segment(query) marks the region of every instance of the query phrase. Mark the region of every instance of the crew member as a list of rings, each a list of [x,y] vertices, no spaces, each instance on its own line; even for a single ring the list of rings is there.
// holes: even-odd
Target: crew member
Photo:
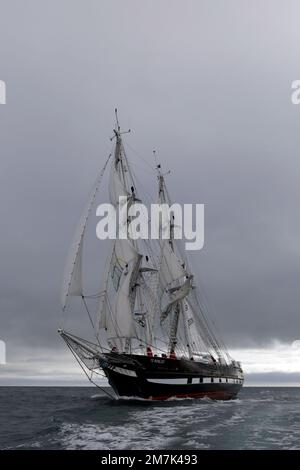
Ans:
[[[149,357],[153,357],[153,353],[151,348],[148,346],[147,349],[147,356]]]

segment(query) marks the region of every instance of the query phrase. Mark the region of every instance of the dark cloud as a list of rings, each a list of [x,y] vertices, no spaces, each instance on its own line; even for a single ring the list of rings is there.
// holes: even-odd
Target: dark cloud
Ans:
[[[199,270],[217,324],[230,346],[239,347],[249,344],[266,344],[274,338],[284,341],[297,339],[300,326],[299,255],[300,220],[298,216],[299,186],[300,108],[290,103],[291,82],[299,77],[299,3],[291,1],[288,8],[280,2],[249,2],[171,1],[88,1],[54,0],[50,2],[6,0],[1,2],[0,31],[0,78],[7,84],[7,104],[0,107],[1,172],[0,180],[1,254],[0,286],[1,304],[0,336],[10,345],[27,350],[31,347],[63,348],[55,332],[60,320],[59,292],[65,256],[74,225],[94,179],[111,149],[109,138],[113,123],[113,108],[118,105],[123,127],[135,131],[125,140],[152,164],[152,148],[158,150],[164,168],[173,170],[168,180],[171,193],[176,201],[205,203],[205,248],[194,256],[194,263]],[[137,165],[147,166],[129,149],[129,155]],[[106,252],[98,243],[99,259]],[[152,175],[140,172],[143,181]]]

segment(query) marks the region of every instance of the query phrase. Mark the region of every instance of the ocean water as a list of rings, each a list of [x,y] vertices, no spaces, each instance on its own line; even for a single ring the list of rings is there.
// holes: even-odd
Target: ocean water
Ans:
[[[96,449],[100,450],[141,449],[300,449],[300,388],[243,388],[237,400],[226,402],[218,402],[207,399],[172,400],[162,403],[139,400],[112,400],[96,388],[84,387],[0,387],[0,449]]]

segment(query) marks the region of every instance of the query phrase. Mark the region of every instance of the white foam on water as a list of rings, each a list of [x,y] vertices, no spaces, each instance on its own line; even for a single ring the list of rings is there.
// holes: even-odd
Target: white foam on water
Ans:
[[[156,449],[167,448],[171,446],[174,439],[178,439],[178,430],[190,424],[192,416],[190,407],[184,406],[168,407],[154,406],[149,408],[141,410],[134,410],[128,414],[124,424],[118,421],[116,425],[112,424],[108,425],[100,422],[96,424],[86,424],[64,423],[59,434],[59,438],[64,448],[71,449],[107,449],[111,450],[118,449]]]
[[[265,395],[256,397],[243,398],[231,401],[215,401],[208,398],[198,399],[170,399],[169,403],[151,401],[151,406],[132,406],[126,405],[126,401],[137,400],[131,397],[120,400],[120,411],[114,405],[111,421],[107,422],[107,413],[105,421],[101,422],[101,406],[99,410],[99,421],[90,424],[64,423],[58,437],[63,448],[70,449],[106,449],[110,450],[141,449],[149,450],[154,449],[232,449],[236,448],[255,449],[298,449],[300,445],[300,413],[294,406]]]
[[[211,446],[208,444],[200,443],[195,440],[189,440],[191,441],[187,441],[186,446],[187,448],[192,449],[202,450],[206,449],[210,449]]]
[[[156,435],[151,435],[145,432],[143,436],[137,426],[128,425],[130,426],[109,426],[104,429],[96,425],[87,425],[65,424],[62,428],[60,435],[64,448],[69,449],[99,450],[136,449],[146,449],[161,448],[161,439]]]

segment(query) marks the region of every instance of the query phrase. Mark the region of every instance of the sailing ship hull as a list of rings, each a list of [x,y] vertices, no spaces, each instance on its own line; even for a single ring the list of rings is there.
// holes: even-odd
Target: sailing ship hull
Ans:
[[[145,356],[129,356],[127,361],[123,354],[121,360],[106,355],[105,359],[100,360],[100,364],[106,375],[111,386],[119,397],[134,397],[153,400],[165,400],[173,397],[182,398],[200,398],[207,397],[217,400],[229,400],[235,398],[243,385],[243,374],[239,367],[216,364],[203,364],[199,362],[184,359],[152,358]]]

